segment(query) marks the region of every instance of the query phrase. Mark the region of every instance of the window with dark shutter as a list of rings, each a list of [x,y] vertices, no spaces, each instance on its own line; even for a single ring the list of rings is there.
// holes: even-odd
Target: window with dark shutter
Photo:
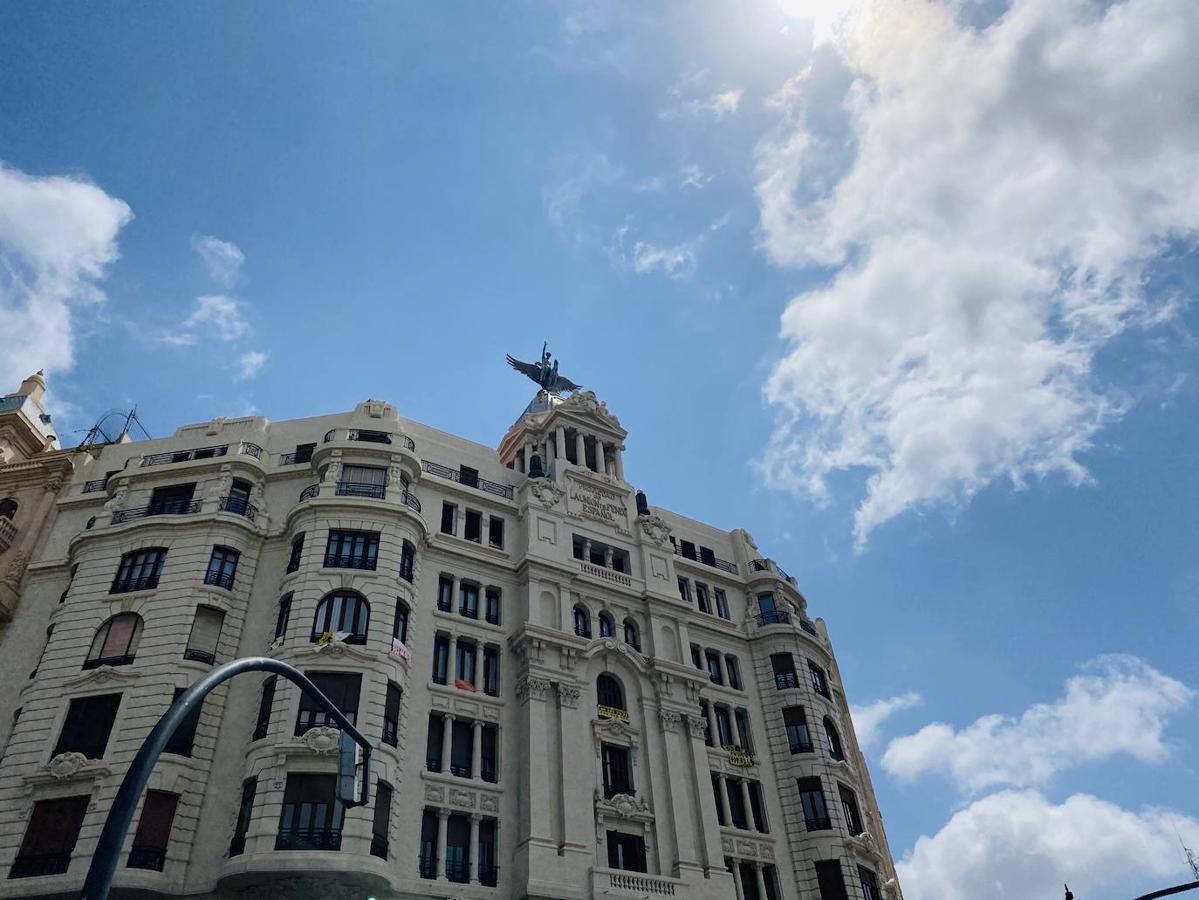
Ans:
[[[610,799],[618,794],[634,795],[634,790],[631,774],[630,752],[628,748],[611,745],[606,743],[601,745],[601,754],[603,778],[604,799]]]
[[[361,682],[361,674],[351,674],[320,672],[305,672],[308,677],[343,714],[352,724],[356,724]],[[320,726],[337,727],[335,723],[313,698],[304,693],[301,698],[295,731],[296,736],[302,735],[310,728]]]
[[[52,756],[70,752],[78,752],[90,759],[99,759],[103,757],[121,700],[121,693],[77,698],[70,701],[60,735]]]
[[[489,518],[488,537],[490,546],[502,549],[504,544],[504,519],[494,515]]]
[[[810,831],[831,829],[831,822],[829,817],[822,785],[819,777],[810,777],[797,780],[806,829]]]
[[[275,846],[275,850],[339,850],[341,845],[342,823],[344,809],[335,797],[336,776],[331,774],[290,773],[287,777]]]
[[[20,848],[9,872],[9,879],[66,873],[91,798],[85,795],[35,801]]]
[[[229,855],[231,857],[239,855],[244,852],[246,838],[251,820],[256,791],[257,777],[251,777],[243,782],[242,792],[237,819],[235,825],[235,832],[230,844]]]
[[[184,655],[184,659],[211,664],[215,662],[217,649],[224,618],[224,612],[214,607],[198,605]]]
[[[389,826],[393,792],[391,786],[380,779],[376,786],[375,802],[372,823],[372,838],[369,854],[387,860],[389,847]]]
[[[252,735],[252,740],[260,740],[268,735],[277,681],[277,676],[270,676],[264,680],[255,729]]]
[[[389,681],[386,694],[382,738],[383,742],[394,747],[398,745],[398,730],[401,701],[401,690],[398,685]]]
[[[784,723],[789,745],[791,754],[814,751],[803,707],[797,706],[783,708]]]
[[[289,559],[285,572],[289,573],[297,571],[300,565],[304,545],[305,533],[301,533],[294,537],[292,541]]]
[[[140,868],[163,871],[173,822],[179,798],[178,794],[152,790],[147,790],[141,815],[127,863],[128,868]]]
[[[644,839],[639,835],[628,834],[615,831],[607,831],[608,866],[613,869],[646,873],[646,861]]]
[[[840,860],[827,860],[814,863],[817,876],[820,900],[849,900],[844,880]]]
[[[188,757],[192,755],[196,730],[198,725],[204,701],[200,699],[181,722],[166,744],[163,752]],[[179,688],[174,691],[172,703],[187,689]]]

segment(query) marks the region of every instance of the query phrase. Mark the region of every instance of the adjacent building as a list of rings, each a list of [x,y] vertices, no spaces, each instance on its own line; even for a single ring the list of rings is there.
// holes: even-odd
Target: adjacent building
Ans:
[[[561,397],[542,390],[494,450],[401,417],[387,401],[367,400],[350,412],[277,423],[254,416],[184,426],[168,439],[111,444],[88,451],[41,514],[44,527],[3,639],[4,730],[0,735],[0,898],[66,895],[78,890],[123,772],[150,729],[179,693],[215,665],[252,654],[276,657],[305,671],[376,746],[369,805],[345,810],[335,795],[337,731],[287,680],[246,674],[217,689],[176,733],[156,766],[126,842],[115,884],[126,895],[210,898],[514,898],[673,897],[700,900],[901,900],[867,767],[859,750],[827,630],[790,576],[742,530],[725,531],[649,504],[624,478],[625,432],[616,416],[589,391]],[[36,500],[21,495],[15,525]]]

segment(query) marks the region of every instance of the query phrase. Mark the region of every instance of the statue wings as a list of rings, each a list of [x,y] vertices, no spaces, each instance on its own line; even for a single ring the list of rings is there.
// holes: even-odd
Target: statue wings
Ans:
[[[577,390],[582,386],[556,373],[556,361],[553,370],[540,363],[527,363],[515,358],[510,355],[506,355],[507,362],[511,367],[525,375],[545,389],[551,391],[561,393]]]
[[[549,390],[560,392],[570,392],[581,389],[581,385],[575,383],[561,375],[557,375],[554,379],[554,383],[549,386]]]
[[[536,382],[540,385],[542,381],[542,373],[540,365],[521,361],[515,358],[510,355],[506,355],[507,362],[511,367],[525,375]]]

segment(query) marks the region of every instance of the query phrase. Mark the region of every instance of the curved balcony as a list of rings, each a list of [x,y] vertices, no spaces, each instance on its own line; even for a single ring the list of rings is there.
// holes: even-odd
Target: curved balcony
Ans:
[[[410,437],[403,435],[386,432],[362,429],[351,429],[333,428],[326,433],[323,439],[323,443],[329,443],[336,440],[341,441],[363,442],[389,445],[396,443],[415,453],[415,443]]]
[[[227,572],[217,571],[207,571],[204,578],[204,584],[216,586],[228,590],[232,589],[234,581],[234,574]]]
[[[225,456],[231,452],[236,454],[247,455],[260,460],[263,453],[263,447],[253,443],[244,441],[234,444],[217,445],[182,451],[167,452],[142,456],[139,466],[144,467],[217,458]]]
[[[307,500],[315,498],[319,496],[320,488],[320,483],[315,483],[307,487],[300,493],[298,502],[304,502]]]
[[[256,506],[249,502],[246,498],[237,496],[226,496],[220,498],[218,510],[244,516],[251,521],[255,521],[258,510]]]
[[[198,499],[184,501],[174,501],[129,509],[112,511],[111,524],[119,524],[140,518],[164,515],[183,515],[196,513],[200,511],[202,501]]]
[[[333,492],[333,496],[384,500],[389,499],[387,486],[373,483],[349,482],[337,482]],[[422,511],[420,500],[410,490],[402,489],[397,492],[392,490],[390,499],[396,500],[417,513]],[[308,486],[299,494],[298,503],[320,497],[322,484],[318,482]]]

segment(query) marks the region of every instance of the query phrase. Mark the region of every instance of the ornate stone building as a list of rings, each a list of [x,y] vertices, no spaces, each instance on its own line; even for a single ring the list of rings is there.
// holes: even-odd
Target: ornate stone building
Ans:
[[[0,898],[68,895],[80,885],[122,774],[149,730],[177,693],[212,667],[241,656],[271,655],[304,669],[376,745],[369,805],[343,810],[333,790],[335,733],[289,681],[247,674],[217,689],[175,735],[155,769],[121,857],[115,896],[465,898],[673,897],[700,900],[901,900],[879,813],[826,629],[792,579],[742,530],[727,532],[650,505],[624,479],[625,430],[595,394],[539,392],[496,451],[400,417],[392,404],[368,399],[349,413],[276,423],[260,418],[224,419],[183,427],[168,439],[108,445],[92,452],[64,488],[1,647],[7,709],[0,738]]]

